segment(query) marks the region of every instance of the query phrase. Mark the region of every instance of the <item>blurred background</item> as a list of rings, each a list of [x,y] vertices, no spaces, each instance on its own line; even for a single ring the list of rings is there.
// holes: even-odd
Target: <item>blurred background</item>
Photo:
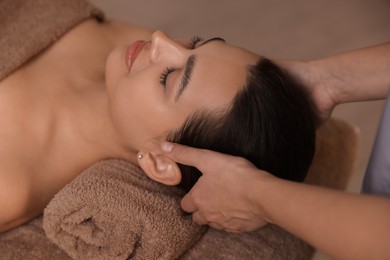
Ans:
[[[253,51],[271,58],[299,59],[303,60],[319,58],[345,51],[390,41],[390,0],[262,0],[198,0],[194,1],[178,0],[131,0],[91,0],[89,1],[104,10],[107,16],[126,21],[130,23],[166,32],[170,37],[188,39],[195,35],[201,36],[205,38],[219,36],[226,39],[228,43],[244,47]],[[374,101],[339,105],[334,112],[333,116],[351,122],[360,128],[361,136],[361,146],[358,167],[347,189],[351,192],[359,192],[362,178],[365,171],[382,111],[383,101]],[[331,258],[318,251],[313,259],[322,260]]]

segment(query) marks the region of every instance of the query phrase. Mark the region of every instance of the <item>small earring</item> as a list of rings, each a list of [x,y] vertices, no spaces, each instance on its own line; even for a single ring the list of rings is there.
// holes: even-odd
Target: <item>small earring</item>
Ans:
[[[142,159],[143,157],[143,156],[140,152],[137,156],[138,159]]]

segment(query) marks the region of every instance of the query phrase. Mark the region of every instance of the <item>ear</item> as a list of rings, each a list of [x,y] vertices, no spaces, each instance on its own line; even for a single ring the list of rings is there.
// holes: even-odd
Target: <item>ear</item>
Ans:
[[[166,156],[162,154],[142,153],[142,157],[140,160],[138,157],[138,163],[141,168],[146,174],[150,178],[155,181],[159,182],[166,185],[176,185],[180,183],[181,179],[181,173],[179,168],[177,164]]]

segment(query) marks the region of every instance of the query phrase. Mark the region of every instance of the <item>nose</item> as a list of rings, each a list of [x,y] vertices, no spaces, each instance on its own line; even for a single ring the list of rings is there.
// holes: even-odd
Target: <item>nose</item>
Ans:
[[[165,60],[174,63],[178,62],[183,59],[187,50],[180,44],[168,37],[167,35],[160,31],[157,31],[152,34],[151,41],[151,45],[150,58],[153,63],[160,62],[158,61]]]

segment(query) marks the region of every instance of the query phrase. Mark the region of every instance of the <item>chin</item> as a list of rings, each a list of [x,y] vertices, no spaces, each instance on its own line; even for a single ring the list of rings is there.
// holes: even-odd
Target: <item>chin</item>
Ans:
[[[126,47],[127,46],[123,45],[115,48],[111,51],[107,58],[105,66],[105,82],[107,87],[115,85],[116,83],[119,79],[124,77],[128,73],[125,61],[125,57]]]

